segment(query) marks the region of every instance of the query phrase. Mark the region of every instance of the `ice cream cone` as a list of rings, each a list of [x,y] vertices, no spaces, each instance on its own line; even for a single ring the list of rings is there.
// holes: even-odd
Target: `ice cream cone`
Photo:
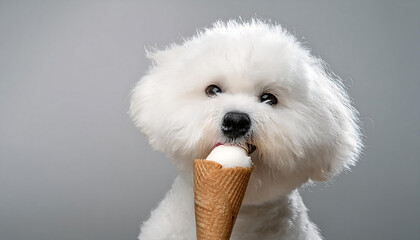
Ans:
[[[234,168],[222,168],[222,165],[213,161],[199,159],[194,160],[194,192],[195,212],[197,240],[228,240],[232,232],[247,186],[253,167],[247,168],[238,167]]]

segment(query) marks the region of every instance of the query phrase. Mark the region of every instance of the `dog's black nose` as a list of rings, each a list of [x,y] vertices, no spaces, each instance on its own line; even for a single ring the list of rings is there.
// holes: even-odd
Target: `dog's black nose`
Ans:
[[[248,115],[244,113],[233,112],[229,112],[224,116],[221,129],[224,135],[230,138],[234,139],[243,136],[247,133],[250,128],[251,124],[251,121]]]

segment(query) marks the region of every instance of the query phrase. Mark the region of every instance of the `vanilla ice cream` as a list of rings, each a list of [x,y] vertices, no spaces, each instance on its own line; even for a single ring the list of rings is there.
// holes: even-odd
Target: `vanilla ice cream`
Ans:
[[[215,161],[216,162],[222,165],[222,168],[233,168],[237,167],[250,168],[252,165],[251,158],[247,155],[247,151],[243,148],[238,146],[226,145],[219,145],[214,148],[211,152],[206,159],[207,160]]]

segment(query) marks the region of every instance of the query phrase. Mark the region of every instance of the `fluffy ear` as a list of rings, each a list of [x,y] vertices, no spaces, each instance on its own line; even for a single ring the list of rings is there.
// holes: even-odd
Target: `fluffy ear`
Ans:
[[[345,90],[340,79],[335,78],[333,74],[329,74],[324,68],[325,64],[319,61],[312,69],[310,77],[315,80],[314,89],[314,93],[318,99],[316,110],[321,117],[318,121],[324,123],[321,128],[320,135],[315,138],[316,145],[315,150],[311,155],[313,159],[308,159],[312,164],[311,179],[317,181],[324,181],[344,170],[348,169],[355,164],[360,154],[362,147],[361,135],[359,125],[358,114],[351,104],[350,99]]]
[[[163,135],[161,127],[167,125],[163,122],[165,118],[164,114],[169,114],[171,109],[163,109],[168,107],[167,97],[170,93],[167,87],[167,83],[172,78],[167,74],[174,71],[166,71],[170,68],[172,68],[180,61],[175,61],[179,56],[181,50],[181,46],[173,45],[164,50],[146,50],[146,56],[154,62],[148,73],[140,79],[133,90],[131,96],[129,113],[137,128],[146,136],[149,141],[149,143],[154,149],[163,151],[164,145]]]
[[[131,96],[129,113],[131,118],[135,124],[138,129],[144,134],[149,141],[150,144],[154,149],[159,150],[160,148],[160,137],[156,134],[160,132],[155,129],[158,124],[155,122],[162,118],[156,114],[159,111],[153,111],[152,108],[156,108],[158,102],[154,102],[154,96],[157,92],[153,83],[155,81],[159,81],[159,79],[154,79],[153,75],[148,74],[141,79],[137,84],[133,90]]]

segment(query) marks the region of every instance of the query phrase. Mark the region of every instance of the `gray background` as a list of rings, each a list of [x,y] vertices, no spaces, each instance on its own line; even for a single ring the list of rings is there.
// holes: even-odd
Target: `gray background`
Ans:
[[[173,41],[180,42],[181,36],[191,36],[198,28],[210,25],[213,21],[241,16],[245,19],[256,16],[270,19],[284,25],[312,48],[314,54],[326,60],[335,72],[343,78],[363,121],[367,147],[362,158],[351,174],[342,174],[334,181],[303,189],[303,195],[313,221],[317,223],[326,239],[420,239],[420,161],[420,79],[420,1],[343,1],[339,2],[313,1],[228,1],[163,2],[159,1],[0,1],[0,240],[44,240],[135,239],[138,233],[138,224],[148,218],[150,211],[165,194],[176,174],[174,167],[164,155],[150,149],[144,137],[134,128],[127,115],[130,91],[139,77],[147,70],[149,62],[144,55],[144,45],[163,46]]]

